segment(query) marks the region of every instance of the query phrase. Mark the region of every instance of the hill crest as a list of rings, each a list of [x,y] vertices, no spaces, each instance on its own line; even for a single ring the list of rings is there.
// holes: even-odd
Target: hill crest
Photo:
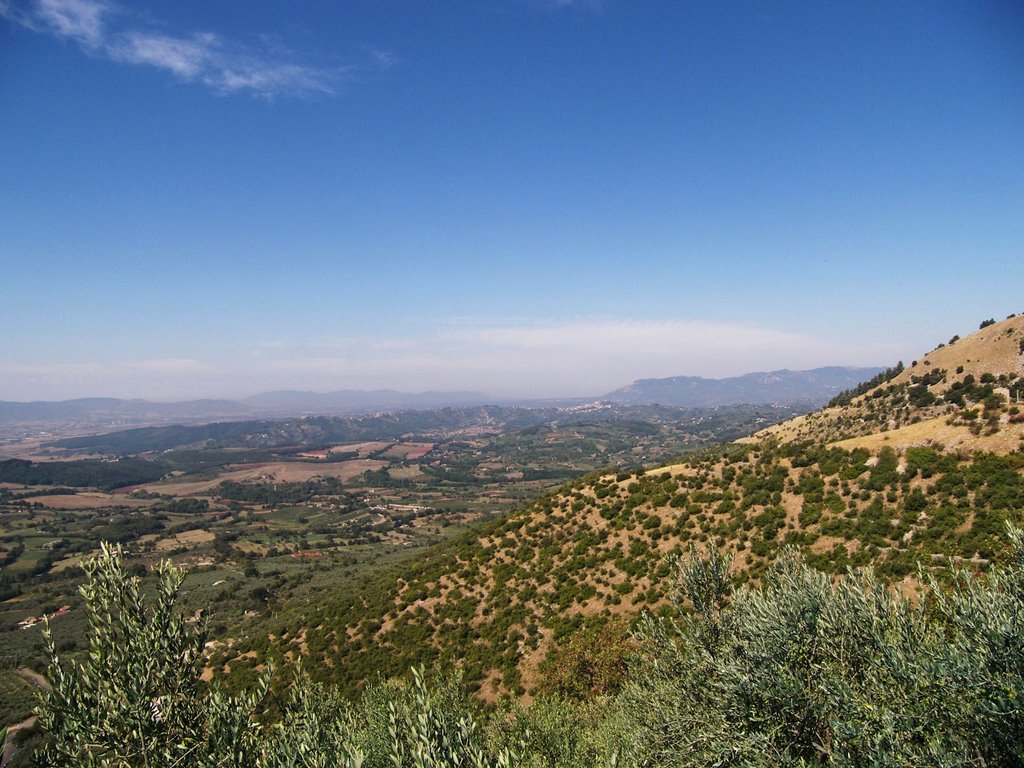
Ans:
[[[659,404],[680,407],[710,407],[735,404],[803,403],[817,407],[825,404],[836,395],[879,373],[883,369],[832,366],[800,371],[785,369],[763,372],[754,372],[734,377],[715,379],[693,376],[682,376],[654,379],[640,379],[627,386],[607,394],[602,399],[625,404]]]
[[[825,444],[878,449],[887,444],[901,450],[918,445],[933,444],[952,450],[990,450],[1004,453],[1018,448],[1024,436],[1024,420],[1019,417],[1024,404],[1024,316],[1012,316],[1000,322],[984,323],[978,331],[962,339],[955,336],[901,370],[892,369],[892,377],[850,398],[848,403],[826,408],[762,430],[739,442],[756,443],[766,440],[785,442],[809,441]]]

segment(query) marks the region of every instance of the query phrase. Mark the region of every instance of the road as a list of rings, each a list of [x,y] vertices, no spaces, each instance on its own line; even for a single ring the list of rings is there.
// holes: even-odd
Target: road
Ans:
[[[18,723],[7,727],[7,735],[0,758],[0,768],[8,765],[16,751],[16,742],[20,733],[32,731],[36,724],[38,718],[34,715]],[[18,668],[18,674],[41,689],[49,691],[52,687],[45,677],[26,667]]]

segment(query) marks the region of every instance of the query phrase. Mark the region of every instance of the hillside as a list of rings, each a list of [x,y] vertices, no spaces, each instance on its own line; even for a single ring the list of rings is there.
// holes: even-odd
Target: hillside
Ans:
[[[1003,547],[1004,519],[1020,520],[1024,505],[1024,458],[1020,453],[959,459],[930,448],[910,449],[904,457],[887,448],[875,457],[867,451],[794,446],[771,448],[741,447],[641,475],[593,475],[510,515],[413,566],[394,583],[389,579],[305,608],[305,630],[289,629],[289,617],[280,616],[276,655],[290,650],[338,668],[325,674],[350,684],[377,670],[396,674],[413,662],[436,659],[463,660],[469,681],[482,684],[485,696],[506,690],[522,694],[531,691],[548,650],[580,627],[662,605],[670,592],[668,555],[693,542],[705,547],[710,541],[738,554],[741,580],[757,577],[786,544],[804,549],[811,564],[830,572],[873,563],[881,574],[898,581],[914,573],[917,562],[943,566],[956,559],[984,569]]]
[[[593,473],[430,554],[405,570],[277,616],[267,638],[256,625],[245,632],[249,638],[215,654],[212,670],[245,667],[244,654],[308,658],[319,674],[351,688],[377,671],[398,674],[412,663],[441,660],[462,665],[468,681],[487,699],[503,692],[529,696],[548,685],[570,638],[587,637],[581,630],[608,627],[666,605],[672,588],[670,557],[693,543],[702,549],[713,543],[736,556],[738,581],[757,580],[785,547],[796,547],[816,567],[833,574],[867,564],[909,593],[916,591],[915,568],[942,569],[955,561],[983,571],[1006,547],[1004,522],[1024,520],[1024,455],[1021,451],[1021,414],[1018,406],[1024,345],[1023,319],[1011,318],[933,351],[887,381],[837,398],[842,404],[767,430],[746,443],[704,452],[648,472]],[[941,426],[955,436],[950,445],[936,441]]]
[[[732,421],[745,431],[751,423],[771,423],[801,412],[799,408],[783,406],[734,406],[711,409],[682,409],[663,406],[626,406],[607,403],[593,403],[569,407],[482,406],[415,411],[411,410],[344,417],[322,416],[275,420],[243,421],[139,428],[46,441],[42,447],[53,453],[67,454],[80,452],[110,455],[131,455],[180,449],[279,448],[287,446],[325,446],[337,443],[387,439],[396,440],[409,435],[442,440],[457,434],[492,434],[547,425],[569,426],[578,424],[643,422],[649,424],[673,424],[692,423],[695,433],[702,422],[717,425]]]
[[[102,540],[125,545],[133,568],[153,567],[163,555],[192,570],[186,600],[193,609],[210,606],[215,614],[211,640],[261,631],[281,610],[351,588],[358,591],[376,571],[393,572],[400,563],[420,559],[432,546],[515,509],[562,484],[603,467],[635,468],[732,439],[799,412],[793,408],[740,406],[700,410],[597,405],[567,409],[473,409],[357,419],[306,419],[143,430],[93,438],[82,450],[114,453],[100,457],[56,458],[57,449],[29,445],[25,458],[2,459],[8,446],[0,447],[0,648],[0,725],[29,717],[33,693],[16,674],[17,667],[41,663],[40,616],[71,606],[54,623],[62,644],[74,645],[82,640],[78,562],[99,551]],[[354,430],[363,440],[323,443],[329,431]],[[132,449],[147,451],[141,456],[123,455]]]
[[[781,370],[751,373],[736,377],[713,379],[691,376],[681,376],[657,379],[642,379],[605,395],[602,399],[618,403],[636,405],[656,403],[675,407],[711,407],[735,404],[805,403],[813,407],[821,406],[843,391],[871,378],[880,372],[878,368],[825,367],[804,371]]]
[[[1011,410],[1024,400],[1024,316],[1011,317],[1001,322],[988,324],[966,338],[953,337],[889,379],[844,402],[758,432],[746,441],[778,440],[784,442],[805,441],[876,449],[886,444],[900,449],[933,441],[949,449],[1006,451],[1016,449],[1024,432],[1024,419]]]

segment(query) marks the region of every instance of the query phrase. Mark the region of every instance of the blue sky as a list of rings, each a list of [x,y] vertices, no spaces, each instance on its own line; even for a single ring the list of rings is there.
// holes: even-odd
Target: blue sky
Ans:
[[[244,395],[275,388],[473,389],[505,396],[597,395],[640,377],[737,374],[753,370],[833,364],[882,365],[908,360],[986,319],[1024,310],[1024,11],[1019,2],[685,2],[533,0],[303,2],[235,1],[0,0],[0,399],[19,400],[105,395],[166,399]]]

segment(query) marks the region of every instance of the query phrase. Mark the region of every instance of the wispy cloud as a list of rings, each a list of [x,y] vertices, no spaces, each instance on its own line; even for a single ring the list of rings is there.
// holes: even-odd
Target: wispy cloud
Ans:
[[[890,363],[907,353],[900,345],[887,343],[852,345],[829,339],[752,325],[681,319],[642,321],[607,318],[588,318],[554,323],[463,321],[460,327],[445,326],[424,337],[380,340],[346,339],[302,342],[289,352],[287,344],[278,346],[265,363],[312,368],[321,382],[330,374],[354,387],[377,385],[410,389],[474,389],[500,395],[556,396],[601,394],[640,378],[691,375],[721,377],[781,368],[804,369],[827,365],[876,365]]]
[[[74,39],[91,48],[95,48],[101,45],[104,34],[104,22],[103,17],[109,10],[107,3],[94,0],[39,0],[36,5],[34,14],[28,13],[23,17],[37,22],[35,29],[48,29],[59,36]]]
[[[399,62],[398,58],[390,51],[373,48],[369,49],[371,61],[377,66],[382,69],[389,69],[397,65]]]
[[[762,370],[814,368],[825,365],[888,365],[909,354],[908,349],[896,343],[843,344],[831,339],[752,325],[680,319],[653,321],[587,318],[554,323],[464,321],[455,327],[444,323],[417,337],[350,337],[263,341],[231,358],[172,358],[74,363],[0,363],[0,399],[62,399],[90,394],[172,400],[211,396],[236,397],[274,389],[330,390],[391,388],[404,391],[473,390],[500,396],[535,397],[598,396],[638,379],[685,375],[724,377]]]
[[[223,370],[214,365],[199,360],[183,358],[165,358],[114,362],[95,362],[23,363],[0,361],[0,379],[15,384],[16,388],[0,397],[22,401],[46,399],[67,399],[99,393],[109,392],[116,396],[174,400],[188,399],[186,392],[216,389],[224,374]]]
[[[389,51],[370,49],[364,62],[345,66],[324,67],[306,64],[265,45],[250,45],[210,32],[170,34],[141,22],[124,8],[106,0],[0,0],[0,15],[25,28],[76,43],[87,53],[124,64],[154,67],[186,82],[200,83],[222,94],[245,93],[268,98],[334,92],[338,84],[360,69],[388,69],[398,62]]]
[[[108,52],[112,59],[128,63],[149,65],[166,70],[185,79],[196,79],[209,66],[217,45],[217,38],[211,34],[200,34],[191,39],[176,38],[163,35],[132,32],[122,35],[120,40],[108,47]]]

